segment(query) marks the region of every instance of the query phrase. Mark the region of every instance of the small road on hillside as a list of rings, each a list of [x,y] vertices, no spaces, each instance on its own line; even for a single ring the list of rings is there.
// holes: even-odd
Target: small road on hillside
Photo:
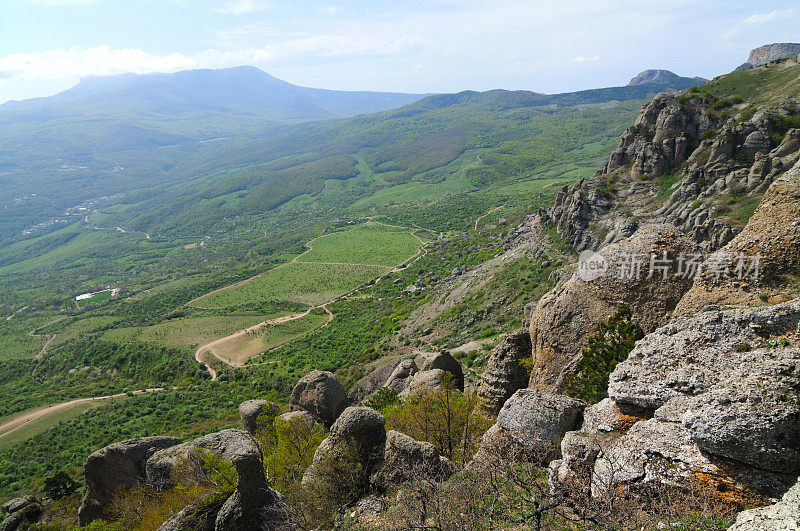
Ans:
[[[96,397],[77,399],[22,412],[15,415],[11,418],[0,425],[0,439],[9,435],[20,429],[29,423],[60,412],[82,404],[125,397],[127,393],[118,393],[116,394]],[[163,388],[151,388],[144,390],[137,390],[132,392],[133,395],[165,390]]]

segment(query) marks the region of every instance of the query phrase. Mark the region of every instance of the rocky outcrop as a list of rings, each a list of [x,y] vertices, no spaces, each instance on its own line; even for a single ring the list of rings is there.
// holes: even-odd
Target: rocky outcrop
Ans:
[[[403,359],[398,356],[390,356],[367,364],[364,368],[365,375],[356,382],[350,390],[348,394],[351,401],[355,403],[359,402],[381,387],[386,386],[388,380],[399,364]]]
[[[739,222],[726,216],[730,207],[720,202],[720,196],[729,196],[734,203],[757,201],[771,183],[797,161],[797,131],[787,131],[780,146],[774,147],[773,140],[781,138],[781,116],[796,114],[796,102],[789,101],[777,107],[753,113],[744,103],[737,106],[731,101],[722,101],[735,117],[728,119],[714,108],[717,101],[699,92],[685,92],[680,94],[661,93],[645,106],[634,126],[624,133],[604,168],[593,177],[561,191],[550,208],[540,210],[535,222],[541,226],[551,226],[578,251],[595,250],[628,237],[642,223],[667,222],[673,224],[706,252],[713,252],[731,240],[740,228]],[[670,175],[678,176],[677,182],[665,189],[661,178]]]
[[[84,465],[84,472],[86,484],[86,491],[79,510],[79,520],[81,525],[87,525],[96,519],[103,518],[105,509],[112,500],[116,490],[132,488],[146,481],[146,463],[153,454],[159,451],[179,444],[181,440],[174,437],[147,437],[149,438],[134,439],[111,444],[91,454]]]
[[[29,525],[37,522],[43,510],[40,502],[33,496],[28,495],[13,499],[3,504],[2,509],[5,516],[0,526],[0,531],[15,531],[22,528],[27,529]]]
[[[793,282],[787,282],[783,275],[797,272],[800,261],[800,162],[772,184],[742,232],[723,248],[709,257],[688,293],[682,298],[675,311],[678,315],[692,314],[711,304],[738,306],[753,306],[762,304],[772,294],[790,291],[790,295],[798,295]]]
[[[415,373],[406,387],[398,396],[402,399],[408,396],[421,393],[427,393],[441,389],[446,373],[440,369],[433,369],[422,371]]]
[[[678,257],[696,252],[696,246],[685,238],[675,227],[667,225],[650,225],[641,228],[629,239],[603,249],[590,261],[601,266],[601,270],[591,271],[581,266],[569,281],[541,298],[530,318],[530,333],[532,344],[533,367],[530,378],[530,388],[550,392],[559,390],[565,377],[571,373],[581,358],[581,352],[590,336],[601,322],[606,321],[623,302],[631,308],[634,319],[646,333],[667,322],[684,293],[690,289],[693,280],[679,276],[677,269]]]
[[[779,502],[771,506],[745,511],[739,514],[734,525],[730,527],[728,531],[762,531],[766,530],[785,531],[795,531],[800,530],[800,481],[794,487],[787,492]]]
[[[497,415],[505,402],[519,389],[527,387],[529,379],[529,370],[524,367],[522,361],[531,357],[532,348],[530,332],[526,327],[514,332],[504,335],[498,344],[494,347],[481,378],[477,391],[481,407],[487,413],[491,415]]]
[[[746,63],[737,68],[737,70],[752,68],[764,65],[770,62],[800,54],[800,44],[794,43],[775,43],[756,48],[751,51]]]
[[[493,454],[499,451],[548,462],[558,455],[556,444],[565,433],[577,429],[581,424],[585,404],[564,395],[543,393],[530,389],[520,389],[505,404],[498,415],[496,423],[485,433],[475,460],[491,459]]]
[[[435,446],[431,443],[418,441],[407,435],[396,431],[388,431],[386,441],[383,466],[379,474],[380,479],[374,480],[387,487],[422,478],[426,478],[436,481],[440,481],[452,473],[452,465],[441,456]]]
[[[309,412],[327,428],[330,428],[349,403],[347,395],[342,385],[331,372],[315,370],[309,373],[298,381],[292,390],[289,402],[293,410],[301,409]]]
[[[460,391],[464,391],[464,377],[462,368],[458,361],[447,351],[433,352],[415,351],[415,356],[414,360],[420,372],[435,370],[441,370],[450,374],[455,378],[455,383]]]
[[[254,435],[261,428],[259,421],[260,418],[267,422],[271,423],[276,416],[280,413],[280,407],[273,402],[262,400],[249,400],[242,403],[239,408],[240,418],[244,428],[250,435]]]
[[[702,487],[727,500],[747,504],[782,495],[795,481],[800,471],[800,351],[794,343],[800,330],[800,300],[774,307],[705,312],[693,317],[678,318],[639,341],[627,360],[619,364],[610,376],[609,399],[589,408],[581,432],[565,437],[562,449],[565,458],[550,470],[554,484],[577,476],[580,469],[590,470],[595,494],[621,484],[631,487],[653,483]]]

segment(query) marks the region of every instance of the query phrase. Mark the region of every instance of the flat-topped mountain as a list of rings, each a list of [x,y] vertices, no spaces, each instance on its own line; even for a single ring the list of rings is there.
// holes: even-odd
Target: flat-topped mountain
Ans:
[[[800,44],[796,43],[773,43],[756,48],[751,51],[747,62],[740,66],[737,70],[751,68],[761,66],[775,60],[784,58],[800,54]]]
[[[688,84],[685,88],[691,86],[705,83],[707,80],[701,77],[697,77],[689,78],[680,76],[668,70],[654,69],[649,69],[640,73],[630,80],[627,86],[637,86],[654,83],[671,85],[675,86]]]

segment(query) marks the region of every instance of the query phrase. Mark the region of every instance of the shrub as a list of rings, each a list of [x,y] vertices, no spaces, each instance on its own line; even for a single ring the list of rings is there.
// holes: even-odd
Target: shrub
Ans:
[[[70,495],[76,491],[79,484],[63,471],[58,472],[45,478],[43,484],[42,491],[47,498],[54,500],[60,499]]]
[[[617,310],[606,322],[600,324],[598,331],[588,339],[588,346],[582,352],[582,358],[577,367],[575,373],[567,377],[564,382],[564,389],[567,395],[577,399],[583,400],[591,404],[596,403],[607,397],[608,380],[611,373],[618,363],[625,360],[634,347],[636,341],[643,336],[641,329],[632,319],[632,313],[629,307],[623,303]]]

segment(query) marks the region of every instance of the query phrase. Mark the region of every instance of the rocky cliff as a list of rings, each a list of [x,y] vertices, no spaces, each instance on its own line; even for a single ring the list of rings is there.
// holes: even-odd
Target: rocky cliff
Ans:
[[[751,51],[747,62],[740,66],[739,69],[746,69],[761,66],[773,61],[800,54],[800,44],[794,43],[775,43],[756,48]]]
[[[727,243],[740,231],[748,215],[771,183],[797,161],[800,144],[800,131],[794,128],[800,109],[800,85],[797,78],[800,68],[795,58],[760,68],[761,75],[784,87],[769,98],[764,95],[746,100],[731,87],[732,82],[752,84],[752,80],[721,78],[702,87],[676,94],[661,93],[645,106],[635,124],[623,135],[604,168],[594,176],[560,192],[552,207],[539,212],[537,222],[546,226],[552,225],[577,250],[596,249],[630,236],[642,224],[648,222],[669,222],[677,227],[706,251],[714,251]],[[777,78],[787,75],[787,82]]]

